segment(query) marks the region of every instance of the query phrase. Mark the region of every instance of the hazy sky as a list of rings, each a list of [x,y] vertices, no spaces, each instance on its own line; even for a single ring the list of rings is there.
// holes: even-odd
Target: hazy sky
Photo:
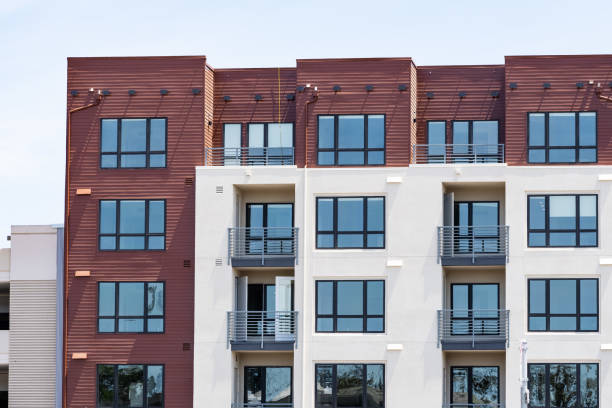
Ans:
[[[206,55],[212,67],[258,67],[294,66],[296,58],[335,57],[380,57],[411,56],[418,65],[451,64],[501,64],[505,55],[545,54],[612,53],[610,23],[612,1],[521,0],[387,1],[330,0],[320,1],[260,1],[220,0],[181,1],[91,0],[69,1],[0,0],[0,247],[6,246],[11,224],[63,223],[64,160],[66,112],[66,60],[67,56]]]

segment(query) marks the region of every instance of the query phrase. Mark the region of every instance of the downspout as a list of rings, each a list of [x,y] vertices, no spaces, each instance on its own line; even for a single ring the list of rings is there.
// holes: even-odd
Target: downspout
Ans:
[[[307,227],[308,213],[308,202],[309,202],[307,194],[308,190],[308,125],[309,121],[308,110],[310,104],[316,102],[318,99],[318,92],[315,86],[315,92],[310,100],[306,101],[305,108],[305,154],[303,186],[303,224],[302,233],[304,238],[301,246],[303,254],[303,260],[302,264],[303,270],[302,277],[303,279],[302,284],[304,289],[305,287],[306,278],[305,277],[308,266],[308,261],[307,250],[308,246],[307,233],[310,229]],[[302,367],[305,367],[306,361],[306,347],[305,342],[302,345]],[[306,393],[302,391],[302,406],[306,406]],[[304,293],[302,301],[302,310],[304,310],[306,296]],[[301,333],[310,333],[305,328]],[[302,320],[305,321],[305,315],[303,312]],[[302,377],[302,384],[304,380]]]
[[[101,101],[103,96],[101,90],[98,90],[96,98],[94,102],[87,105],[75,108],[68,111],[67,126],[66,155],[65,195],[65,209],[64,232],[64,266],[63,297],[65,301],[63,313],[63,355],[62,402],[62,407],[67,408],[67,363],[68,359],[67,346],[68,288],[68,263],[69,241],[69,224],[70,202],[70,188],[69,184],[70,178],[70,154],[71,132],[71,122],[72,114],[98,105]]]

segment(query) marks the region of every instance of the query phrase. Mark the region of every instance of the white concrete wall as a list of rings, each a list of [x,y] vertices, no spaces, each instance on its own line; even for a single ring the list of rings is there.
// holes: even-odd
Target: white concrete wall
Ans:
[[[436,310],[444,306],[448,283],[470,278],[501,283],[500,304],[511,310],[510,348],[504,353],[494,354],[503,371],[502,389],[507,407],[519,407],[519,344],[521,338],[528,338],[530,362],[595,361],[600,363],[600,401],[612,401],[612,351],[601,351],[601,344],[612,343],[612,328],[608,314],[612,307],[612,283],[608,275],[612,266],[600,266],[600,258],[612,256],[612,200],[610,193],[611,182],[600,182],[597,175],[612,172],[611,166],[508,167],[504,165],[480,165],[464,166],[426,165],[407,168],[335,168],[331,169],[263,168],[197,168],[196,191],[195,332],[194,406],[229,407],[232,400],[233,371],[241,359],[226,348],[226,312],[233,309],[234,274],[227,262],[227,228],[235,225],[241,202],[232,192],[251,186],[274,184],[295,187],[295,226],[300,228],[299,264],[295,268],[295,304],[299,314],[298,348],[294,352],[294,399],[296,408],[314,407],[314,364],[322,362],[381,362],[386,364],[386,408],[412,406],[441,407],[449,362],[461,360],[465,355],[438,350]],[[491,197],[501,202],[501,218],[510,228],[510,260],[504,269],[491,270],[490,278],[467,268],[463,277],[460,270],[444,271],[437,261],[437,227],[443,223],[443,193],[451,184],[465,200],[470,192],[461,186],[476,183],[491,186],[491,191],[474,189],[474,200]],[[590,276],[600,278],[600,332],[593,334],[528,334],[526,330],[527,278],[540,276]],[[527,249],[527,195],[533,193],[563,193],[597,193],[599,197],[599,248]],[[386,283],[386,330],[384,334],[321,334],[314,331],[314,281],[318,279],[384,279]],[[316,250],[315,245],[315,197],[341,195],[381,195],[386,197],[386,248],[373,250]],[[402,344],[403,351],[387,351],[387,344]],[[402,177],[402,183],[387,183],[387,177]],[[484,359],[485,352],[472,352],[476,361]],[[387,261],[402,261],[401,267],[388,267]],[[224,194],[215,193],[215,186],[224,186]],[[215,266],[215,258],[223,258],[222,266]]]

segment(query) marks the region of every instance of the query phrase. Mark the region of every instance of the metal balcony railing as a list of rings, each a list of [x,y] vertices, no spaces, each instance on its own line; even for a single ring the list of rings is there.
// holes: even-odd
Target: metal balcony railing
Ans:
[[[438,329],[438,347],[443,346],[450,346],[449,348],[458,349],[453,344],[462,344],[471,343],[471,349],[478,349],[478,344],[498,345],[503,343],[506,349],[509,345],[509,310],[497,309],[445,309],[437,311]]]
[[[509,227],[502,225],[495,225],[491,226],[444,226],[438,227],[438,262],[441,258],[450,257],[467,257],[472,259],[472,263],[475,263],[475,259],[481,257],[504,257],[507,264],[508,260],[509,248]]]
[[[293,408],[293,403],[268,403],[251,402],[247,403],[232,403],[232,408]]]
[[[475,403],[477,404],[469,403],[448,403],[442,405],[442,408],[504,408],[506,404],[500,403]]]
[[[294,147],[251,147],[229,148],[225,147],[217,148],[211,148],[205,148],[205,166],[271,166],[294,165]]]
[[[298,311],[231,311],[227,313],[227,343],[228,349],[231,343],[252,343],[259,344],[259,348],[264,348],[265,343],[294,343],[297,349]]]
[[[496,163],[505,163],[504,144],[418,144],[413,146],[413,157],[412,162],[415,164],[473,164]]]
[[[232,258],[253,259],[261,259],[261,265],[265,265],[266,258],[294,258],[297,264],[298,244],[298,235],[299,229],[294,227],[232,227],[228,229],[228,264]]]

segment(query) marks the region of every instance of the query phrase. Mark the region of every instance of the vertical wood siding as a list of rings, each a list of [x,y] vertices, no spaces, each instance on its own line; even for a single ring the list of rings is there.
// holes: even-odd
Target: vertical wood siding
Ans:
[[[297,149],[301,154],[306,148],[306,127],[308,123],[308,167],[317,167],[317,116],[323,114],[386,114],[386,166],[408,166],[410,156],[411,124],[413,116],[411,109],[411,73],[414,68],[411,58],[374,58],[370,59],[341,59],[297,60],[297,86],[303,86],[309,83],[318,87],[318,101],[309,105],[308,118],[304,117],[306,102],[312,97],[312,89],[296,94],[297,134],[303,136],[298,139]],[[398,84],[406,84],[407,90],[402,92],[398,90]],[[373,89],[370,93],[365,90],[366,85],[373,85]],[[335,85],[339,85],[342,91],[336,92],[332,91]],[[305,162],[301,158],[297,165],[303,166]]]
[[[504,143],[504,67],[497,65],[490,66],[418,66],[418,102],[417,125],[417,144],[427,144],[427,121],[436,120],[447,120],[447,143],[452,143],[452,120],[499,120],[499,144]],[[498,99],[491,96],[491,91],[500,91]],[[430,99],[426,98],[428,92],[434,92],[434,97]],[[461,91],[466,92],[466,96],[462,99],[458,96]]]
[[[612,78],[612,54],[584,56],[516,56],[506,57],[505,81],[506,85],[506,150],[508,165],[527,165],[527,112],[597,111],[598,163],[590,165],[602,164],[612,165],[612,103],[600,100],[595,93],[596,83],[601,83],[602,95],[612,97],[612,89],[610,85]],[[517,82],[518,89],[508,89],[510,82]],[[551,89],[543,89],[543,82],[551,83]],[[584,82],[584,88],[580,89],[576,88],[576,82]],[[589,80],[594,80],[594,85],[589,85]]]
[[[10,308],[11,318],[9,336],[9,394],[10,398],[9,407],[14,408],[47,408],[55,406],[56,343],[56,282],[51,280],[40,281],[10,281]]]
[[[165,407],[192,407],[193,374],[193,267],[183,267],[183,260],[191,260],[193,265],[195,217],[194,185],[185,185],[185,177],[195,178],[195,166],[203,165],[205,92],[193,96],[192,88],[205,88],[204,70],[206,61],[204,57],[147,58],[76,58],[68,60],[68,90],[78,89],[80,96],[72,97],[68,91],[68,109],[84,105],[91,100],[87,91],[90,87],[110,90],[112,95],[104,97],[99,106],[73,114],[69,167],[70,214],[67,227],[69,236],[67,322],[67,406],[78,408],[96,406],[96,363],[165,363]],[[97,281],[164,281],[166,285],[165,334],[97,334]],[[166,198],[166,251],[137,251],[101,252],[97,250],[98,204],[100,199],[119,199],[123,198]],[[168,117],[167,150],[167,169],[99,169],[100,137],[100,118],[131,117]],[[92,188],[92,196],[75,196],[75,188]],[[74,270],[91,270],[90,278],[74,278]],[[74,352],[88,352],[88,360],[70,360]],[[190,345],[189,350],[183,352],[183,342]],[[167,89],[169,94],[162,96],[159,89]],[[137,95],[129,96],[128,89],[134,89]]]

